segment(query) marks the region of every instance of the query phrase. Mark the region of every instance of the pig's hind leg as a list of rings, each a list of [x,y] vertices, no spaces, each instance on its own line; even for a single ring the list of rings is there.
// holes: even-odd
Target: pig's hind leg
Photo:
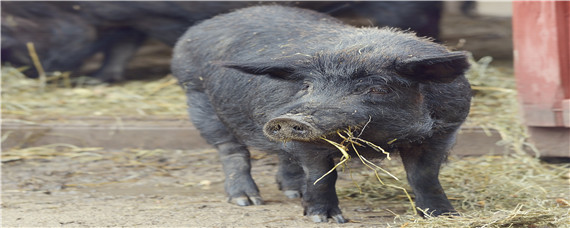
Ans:
[[[211,105],[206,94],[199,92],[187,92],[189,108],[189,114],[194,124],[200,131],[202,136],[206,139],[208,143],[216,147],[219,153],[225,175],[225,190],[229,198],[229,202],[242,206],[247,206],[252,204],[257,205],[264,204],[258,189],[251,175],[250,153],[246,146],[239,142],[220,120]]]
[[[104,82],[119,82],[125,80],[125,76],[124,75],[127,65],[147,37],[143,33],[135,30],[123,29],[117,29],[119,30],[103,33],[105,37],[100,42],[100,47],[104,52],[104,60],[102,66],[92,76]]]
[[[297,160],[287,152],[282,151],[278,153],[279,157],[279,168],[276,176],[276,180],[279,188],[284,193],[286,197],[291,198],[300,198],[302,194],[303,185],[305,184],[305,177],[303,169]]]

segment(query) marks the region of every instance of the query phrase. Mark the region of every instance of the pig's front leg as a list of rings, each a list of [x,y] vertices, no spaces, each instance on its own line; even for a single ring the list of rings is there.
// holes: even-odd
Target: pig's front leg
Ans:
[[[229,197],[229,201],[241,206],[247,206],[252,204],[257,205],[263,204],[263,201],[259,193],[259,191],[250,173],[251,169],[250,158],[250,154],[245,146],[234,142],[228,142],[218,145],[216,145],[219,152],[225,175],[225,189]]]
[[[431,216],[438,216],[443,214],[458,215],[449,201],[440,184],[438,177],[441,165],[445,160],[449,151],[455,140],[455,132],[437,135],[434,135],[431,139],[425,140],[423,144],[407,148],[400,149],[400,153],[406,172],[409,183],[415,195],[415,201],[416,207],[421,209]],[[427,216],[421,211],[417,212],[424,217]]]
[[[304,214],[309,217],[315,222],[326,222],[329,217],[334,219],[338,223],[344,223],[348,220],[344,218],[338,205],[339,203],[335,188],[337,176],[336,170],[333,171],[320,180],[315,184],[314,182],[334,167],[334,162],[332,158],[326,157],[312,156],[312,153],[307,153],[301,159],[302,166],[305,173],[305,184],[302,193],[302,202],[304,209]]]

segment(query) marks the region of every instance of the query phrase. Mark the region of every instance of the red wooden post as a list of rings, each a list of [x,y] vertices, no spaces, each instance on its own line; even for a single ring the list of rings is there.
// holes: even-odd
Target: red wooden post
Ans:
[[[513,22],[514,67],[517,81],[517,88],[523,116],[525,123],[529,128],[531,137],[541,152],[542,156],[559,156],[570,157],[570,30],[570,2],[564,1],[513,1]]]

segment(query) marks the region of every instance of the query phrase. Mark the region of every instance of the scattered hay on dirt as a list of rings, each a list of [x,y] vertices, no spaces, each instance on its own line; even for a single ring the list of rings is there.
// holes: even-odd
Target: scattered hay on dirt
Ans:
[[[78,147],[74,145],[66,144],[60,143],[62,144],[53,144],[37,147],[30,147],[18,149],[10,150],[6,150],[2,151],[2,157],[1,159],[2,163],[28,159],[50,159],[57,156],[75,158],[81,158],[90,160],[96,159],[100,159],[101,155],[95,152],[103,151],[103,148],[95,147],[92,148]]]
[[[56,78],[49,82],[42,93],[39,89],[41,83],[36,79],[27,78],[22,72],[27,68],[15,68],[7,66],[2,66],[2,114],[14,118],[24,119],[31,116],[55,117],[68,116],[111,116],[115,117],[144,116],[160,116],[178,118],[187,118],[186,98],[176,79],[171,75],[155,81],[130,81],[122,84],[78,85],[70,88],[57,82],[61,77],[65,78],[65,73],[52,73]]]
[[[63,169],[65,174],[57,180],[57,176],[51,176],[48,171],[47,178],[52,181],[43,180],[39,183],[28,186],[24,184],[21,191],[42,189],[51,191],[67,188],[86,188],[125,182],[143,181],[148,176],[153,174],[155,180],[163,176],[172,176],[172,172],[188,168],[187,164],[173,157],[180,158],[186,152],[192,153],[194,151],[169,150],[155,149],[151,150],[139,149],[125,149],[118,151],[111,151],[96,147],[79,147],[68,144],[59,143],[35,147],[17,148],[12,148],[2,151],[2,166],[7,167],[17,167],[23,164],[30,169],[30,173],[37,172],[38,166],[42,169]],[[15,178],[36,178],[34,177],[26,177],[13,174],[4,178],[11,179],[12,188],[15,182],[23,181]],[[208,150],[200,151],[206,154]],[[40,188],[39,184],[46,186]],[[59,164],[67,164],[67,167]]]
[[[542,226],[557,227],[570,224],[570,207],[559,202],[568,202],[570,195],[569,189],[570,183],[567,177],[570,165],[555,165],[542,163],[538,159],[525,155],[515,155],[506,156],[488,156],[464,158],[453,158],[443,170],[440,176],[442,184],[453,204],[462,213],[464,217],[451,219],[439,218],[424,220],[414,220],[415,225],[437,227],[436,224],[475,227],[538,227]]]
[[[548,164],[530,156],[513,154],[506,156],[493,156],[461,157],[451,156],[449,163],[443,166],[440,175],[440,181],[450,201],[461,214],[461,217],[439,217],[424,219],[417,216],[411,208],[404,214],[396,215],[394,222],[386,225],[398,227],[539,227],[559,227],[570,224],[570,207],[568,203],[570,195],[570,164]],[[407,196],[401,191],[381,185],[375,176],[366,170],[362,170],[359,174],[367,177],[359,181],[360,190],[354,187],[339,188],[337,192],[340,198],[366,202],[368,206],[376,207],[375,211],[382,211],[383,205],[407,205]],[[396,181],[384,173],[379,173],[386,184],[404,186],[411,192],[405,177],[405,172],[400,161],[384,161],[382,166],[404,181]]]
[[[105,149],[101,147],[79,147],[74,145],[62,143],[57,143],[40,146],[20,148],[13,148],[2,151],[2,163],[24,160],[51,160],[55,158],[66,158],[77,159],[81,162],[89,162],[99,160],[120,160],[124,158],[128,160],[142,160],[149,157],[154,157],[164,152],[164,150],[157,149],[153,150],[137,149],[124,149],[125,153],[119,153],[102,155],[105,153]]]

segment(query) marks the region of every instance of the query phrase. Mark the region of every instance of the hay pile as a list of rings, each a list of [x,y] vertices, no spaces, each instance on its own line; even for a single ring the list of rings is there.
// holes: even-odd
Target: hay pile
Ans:
[[[4,66],[2,70],[2,116],[12,118],[25,119],[32,116],[53,117],[78,116],[102,116],[121,117],[160,116],[176,118],[187,118],[185,97],[182,90],[177,84],[176,79],[170,76],[154,81],[131,81],[123,84],[111,85],[104,84],[91,86],[85,85],[76,85],[72,87],[62,79],[56,79],[49,82],[44,89],[38,79],[27,78],[21,73],[26,68],[20,69]]]
[[[392,210],[399,207],[408,209],[405,214],[396,215],[394,222],[386,225],[397,227],[541,227],[563,227],[570,224],[570,206],[569,202],[570,190],[570,164],[547,164],[527,155],[514,155],[505,156],[450,157],[449,161],[441,170],[440,179],[449,199],[462,216],[453,218],[441,217],[423,219],[415,215],[408,202],[406,194],[400,190],[384,186],[379,183],[373,173],[364,169],[356,175],[367,176],[364,180],[358,181],[362,194],[355,186],[338,189],[338,194],[340,198],[367,202],[368,205],[375,207],[374,211]],[[408,184],[405,180],[405,172],[400,161],[383,161],[382,166],[404,182],[396,181],[384,173],[380,174],[385,183],[404,187],[411,192]],[[382,205],[392,205],[387,207]]]
[[[499,144],[507,147],[507,149],[520,153],[524,153],[525,149],[538,153],[531,144],[527,143],[528,135],[524,126],[521,121],[515,85],[516,81],[509,69],[497,67],[491,67],[492,57],[488,56],[475,61],[471,55],[469,59],[472,68],[465,74],[471,83],[474,94],[469,116],[464,126],[480,127],[486,130],[494,130],[500,134],[502,139]]]

